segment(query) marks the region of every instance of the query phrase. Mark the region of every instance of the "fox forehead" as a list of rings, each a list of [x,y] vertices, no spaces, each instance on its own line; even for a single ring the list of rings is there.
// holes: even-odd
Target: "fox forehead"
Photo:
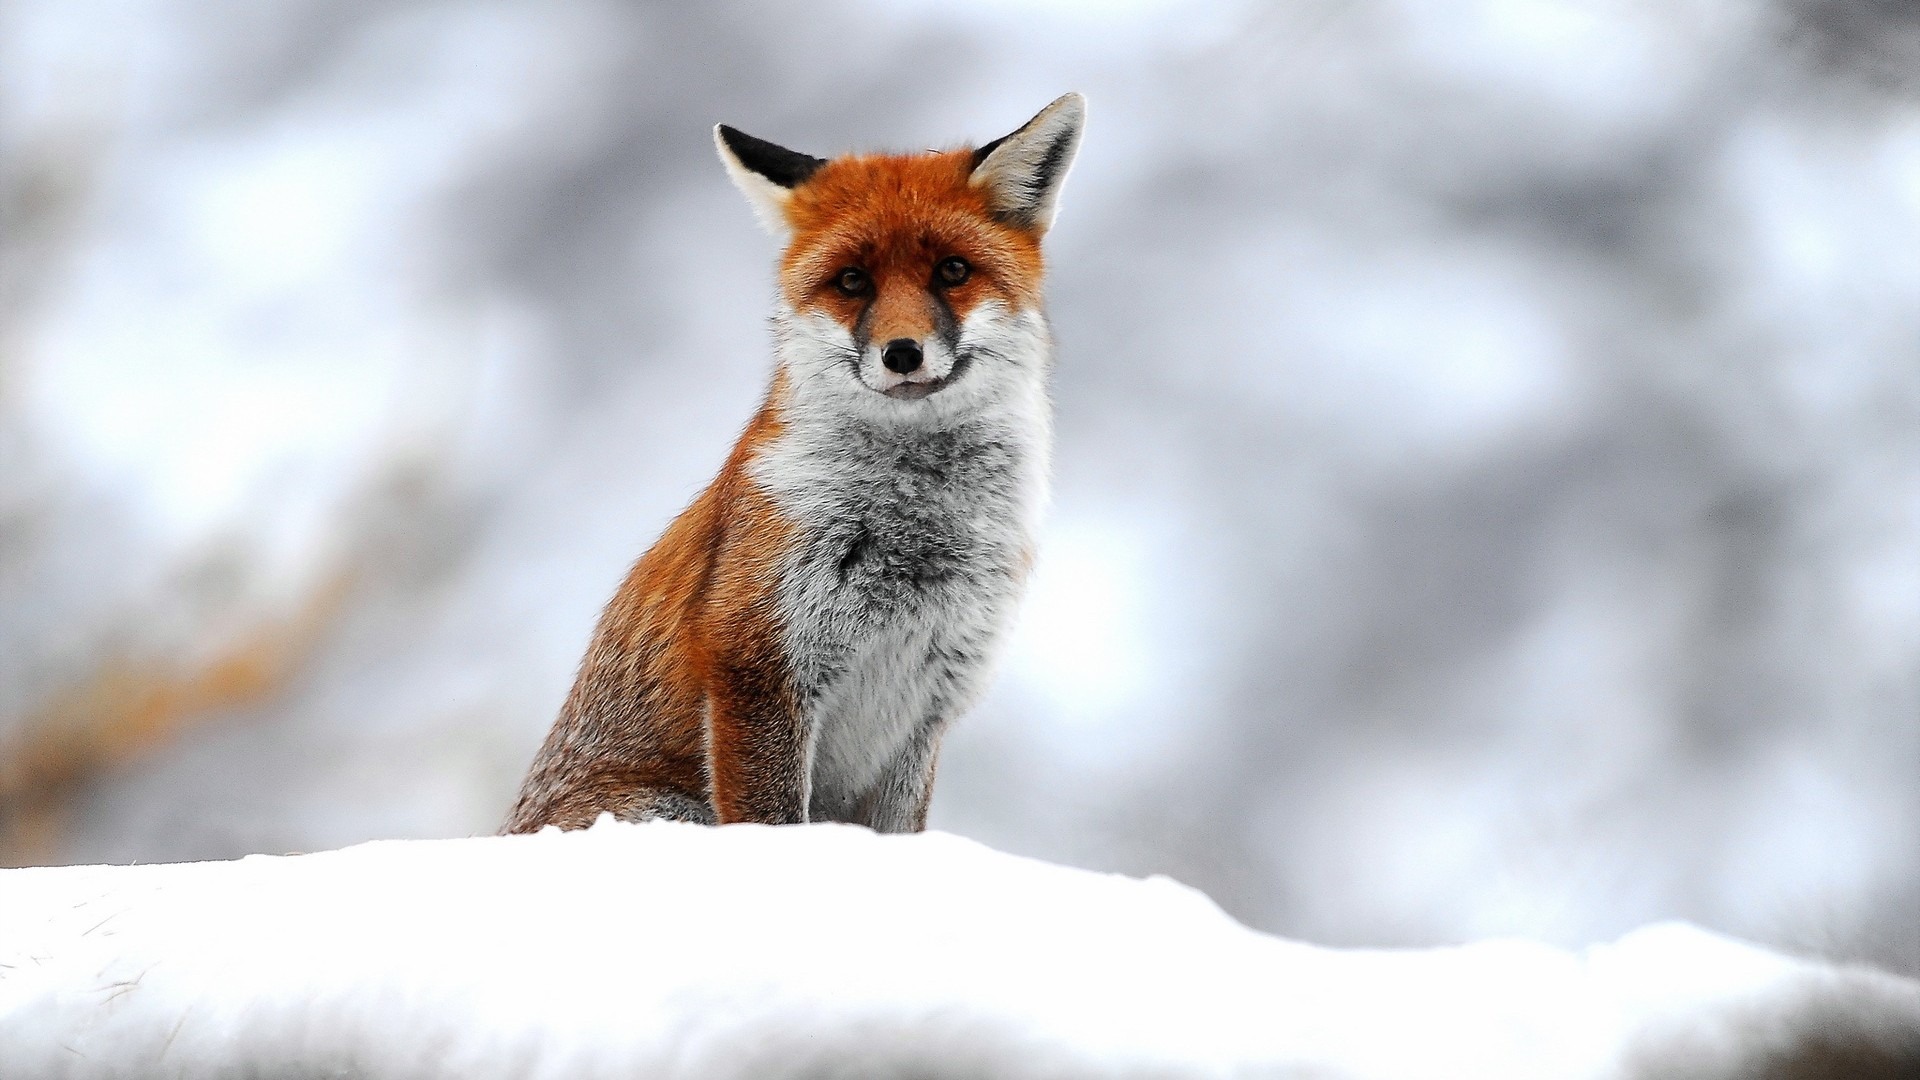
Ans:
[[[793,237],[781,261],[782,292],[795,308],[810,306],[842,267],[859,266],[883,284],[899,279],[925,284],[937,259],[957,255],[969,261],[981,273],[980,285],[1019,308],[1036,305],[1043,268],[1038,233],[1002,220],[991,207],[987,193],[968,182],[974,162],[972,149],[906,155],[857,155],[830,160],[794,190],[784,209]]]

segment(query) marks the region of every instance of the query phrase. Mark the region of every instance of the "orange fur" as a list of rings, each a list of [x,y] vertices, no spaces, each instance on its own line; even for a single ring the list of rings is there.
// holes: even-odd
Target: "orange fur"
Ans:
[[[832,160],[795,191],[784,209],[794,237],[781,262],[782,296],[797,310],[824,310],[851,327],[861,316],[864,301],[842,295],[833,283],[841,267],[862,266],[872,277],[875,290],[869,335],[874,341],[926,337],[933,322],[928,292],[934,267],[945,257],[962,256],[974,270],[966,284],[941,290],[956,318],[963,319],[980,302],[996,298],[1014,310],[1038,306],[1043,269],[1038,231],[999,221],[982,189],[969,183],[971,149],[914,155],[856,156]]]
[[[671,792],[702,803],[713,797],[721,820],[747,820],[757,809],[747,794],[770,746],[758,728],[780,722],[747,699],[757,696],[777,705],[786,692],[772,593],[792,528],[744,475],[756,449],[779,436],[783,377],[777,374],[767,401],[746,428],[717,477],[636,564],[602,615],[576,681],[508,823],[508,831],[530,831],[543,825],[583,826],[604,810],[619,810],[623,794],[643,789]],[[589,725],[589,717],[627,717],[627,724]]]

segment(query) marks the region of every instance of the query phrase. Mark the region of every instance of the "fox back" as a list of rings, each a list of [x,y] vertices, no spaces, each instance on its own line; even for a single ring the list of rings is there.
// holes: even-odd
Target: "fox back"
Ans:
[[[767,396],[714,480],[637,563],[603,613],[574,685],[524,784],[505,831],[588,825],[598,814],[711,822],[854,821],[886,832],[923,829],[940,734],[980,694],[1025,582],[1046,491],[1051,428],[1047,384],[1052,348],[1041,300],[1041,247],[1084,124],[1084,101],[1070,93],[1010,135],[977,148],[819,160],[720,126],[715,137],[723,164],[768,227],[785,240],[775,312],[775,367]]]

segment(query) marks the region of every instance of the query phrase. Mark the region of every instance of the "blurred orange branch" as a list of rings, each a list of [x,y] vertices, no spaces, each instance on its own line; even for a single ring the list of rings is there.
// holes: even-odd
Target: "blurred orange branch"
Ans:
[[[22,734],[0,745],[0,863],[18,864],[42,860],[54,849],[66,803],[75,789],[94,775],[137,759],[170,742],[186,729],[224,709],[270,699],[301,668],[342,609],[350,587],[349,575],[339,574],[324,582],[292,616],[261,627],[188,670],[167,670],[162,664],[109,660],[89,682],[64,694],[25,725]]]

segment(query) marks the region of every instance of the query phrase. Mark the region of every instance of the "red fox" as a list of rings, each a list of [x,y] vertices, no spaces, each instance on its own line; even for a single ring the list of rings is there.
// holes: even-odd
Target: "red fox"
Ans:
[[[713,481],[637,562],[604,612],[559,718],[536,756],[503,832],[586,826],[604,811],[624,820],[667,819],[706,823],[844,821],[891,833],[924,829],[939,741],[950,720],[980,694],[1027,577],[1049,473],[1051,336],[1041,307],[1042,243],[1084,128],[1085,100],[1068,93],[1011,134],[976,148],[820,160],[719,125],[714,138],[725,169],[772,232],[785,239],[774,318],[776,363],[766,398]]]

